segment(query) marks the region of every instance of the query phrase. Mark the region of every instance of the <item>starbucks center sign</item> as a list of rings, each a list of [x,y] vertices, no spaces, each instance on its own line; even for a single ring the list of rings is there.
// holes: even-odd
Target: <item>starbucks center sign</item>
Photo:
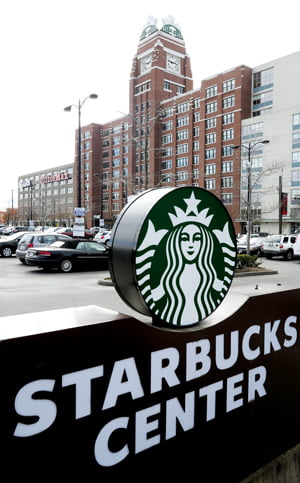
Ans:
[[[300,394],[299,289],[281,288],[244,292],[232,288],[235,262],[235,239],[231,221],[225,209],[215,197],[198,188],[151,190],[140,195],[124,209],[116,223],[112,236],[111,275],[118,293],[129,307],[149,317],[149,323],[96,306],[2,318],[0,356],[2,387],[0,413],[2,472],[9,471],[11,477],[30,477],[33,482],[46,477],[109,481],[114,478],[169,479],[176,481],[191,479],[196,473],[199,481],[223,481],[238,482],[298,443],[300,431]]]

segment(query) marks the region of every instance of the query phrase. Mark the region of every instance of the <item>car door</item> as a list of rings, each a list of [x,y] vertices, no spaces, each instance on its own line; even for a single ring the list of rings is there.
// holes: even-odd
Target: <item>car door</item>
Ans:
[[[86,262],[86,266],[89,268],[106,268],[108,265],[108,254],[107,249],[102,245],[96,242],[90,241],[86,241],[84,242],[83,242],[85,246]]]

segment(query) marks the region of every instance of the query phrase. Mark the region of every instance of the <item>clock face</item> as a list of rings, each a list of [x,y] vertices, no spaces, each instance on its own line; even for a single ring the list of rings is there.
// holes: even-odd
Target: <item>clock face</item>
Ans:
[[[173,71],[179,72],[180,64],[180,60],[177,56],[168,54],[167,57],[167,69]]]
[[[141,71],[144,72],[149,71],[151,67],[152,59],[151,55],[146,55],[148,56],[143,57],[141,61]]]

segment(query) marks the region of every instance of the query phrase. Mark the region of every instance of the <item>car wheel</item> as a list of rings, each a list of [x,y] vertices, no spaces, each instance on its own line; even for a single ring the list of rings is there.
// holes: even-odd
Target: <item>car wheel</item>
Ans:
[[[292,250],[288,250],[288,252],[286,254],[285,258],[288,260],[292,260],[293,258],[293,252]]]
[[[9,247],[5,247],[1,250],[3,251],[1,252],[3,257],[11,257],[12,255],[12,249]]]
[[[261,257],[262,256],[262,252],[261,249],[257,249],[256,253],[257,257]]]
[[[63,259],[60,263],[60,270],[65,273],[71,272],[73,268],[73,265],[71,260],[69,259]]]

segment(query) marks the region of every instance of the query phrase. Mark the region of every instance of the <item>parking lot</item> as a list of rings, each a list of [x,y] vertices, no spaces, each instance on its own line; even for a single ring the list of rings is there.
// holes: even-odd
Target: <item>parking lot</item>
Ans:
[[[42,270],[22,265],[14,256],[10,258],[0,258],[0,267],[1,271],[0,282],[0,317],[25,313],[39,312],[62,308],[95,305],[134,316],[139,320],[151,320],[129,308],[118,295],[114,287],[100,284],[98,282],[110,276],[108,271],[95,271],[64,273],[51,272],[47,273]],[[252,293],[265,287],[271,290],[298,288],[300,284],[300,260],[287,261],[279,258],[270,260],[262,258],[262,266],[279,272],[271,275],[257,275],[249,277],[235,277],[230,290],[239,292]]]

